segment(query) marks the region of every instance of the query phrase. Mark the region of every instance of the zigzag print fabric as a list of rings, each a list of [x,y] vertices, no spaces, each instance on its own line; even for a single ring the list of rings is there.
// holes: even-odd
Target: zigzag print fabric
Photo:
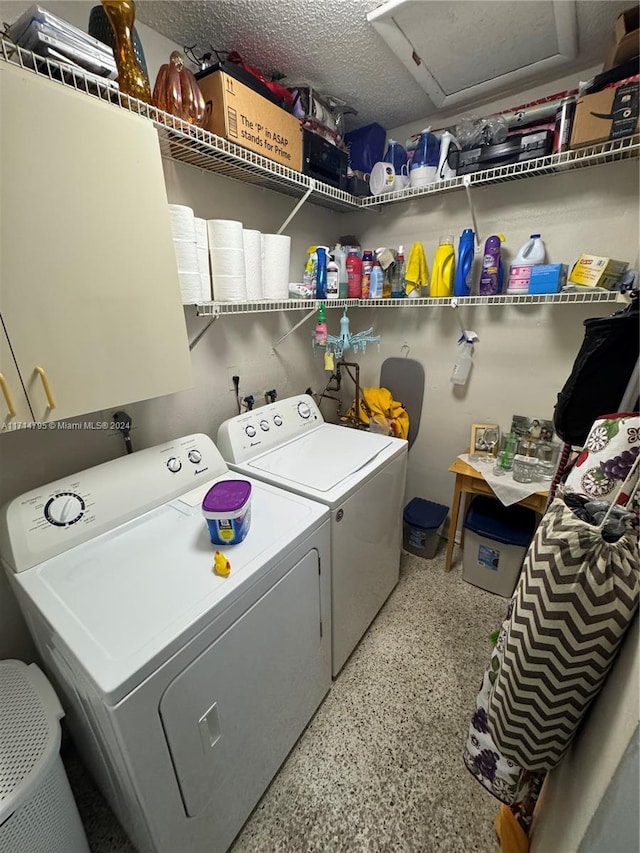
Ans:
[[[490,698],[488,720],[493,741],[504,755],[528,770],[548,770],[555,766],[569,745],[586,710],[599,691],[638,604],[639,582],[638,540],[632,529],[614,543],[604,542],[599,528],[577,518],[561,499],[556,499],[542,520],[526,556],[505,641],[503,662]]]

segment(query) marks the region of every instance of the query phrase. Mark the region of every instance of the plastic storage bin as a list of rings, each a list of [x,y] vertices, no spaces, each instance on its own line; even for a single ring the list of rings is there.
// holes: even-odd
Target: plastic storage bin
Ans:
[[[441,539],[443,526],[449,510],[447,506],[438,504],[421,498],[413,498],[404,509],[403,518],[403,546],[408,552],[427,559],[432,559],[435,555]]]
[[[469,509],[464,523],[465,533],[463,560],[463,579],[469,583],[504,597],[511,597],[515,589],[526,552],[535,532],[536,516],[532,510],[517,505],[506,507],[497,500],[489,497],[480,496],[475,498]]]
[[[19,660],[0,661],[0,831],[0,850],[9,853],[90,853],[85,834],[59,752],[61,736],[60,718],[65,715],[53,689],[41,670],[34,663],[28,666]]]

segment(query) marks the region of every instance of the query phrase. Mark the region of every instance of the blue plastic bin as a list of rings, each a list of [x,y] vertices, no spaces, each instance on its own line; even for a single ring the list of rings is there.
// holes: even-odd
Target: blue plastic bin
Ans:
[[[447,506],[436,503],[420,498],[413,498],[405,507],[403,515],[403,546],[408,552],[427,559],[432,559],[435,555],[441,540],[442,530],[449,510]]]
[[[465,532],[463,568],[463,579],[467,582],[504,597],[511,597],[520,575],[522,564],[536,527],[536,515],[532,510],[516,505],[506,507],[498,500],[490,497],[478,496],[473,501],[467,513],[464,524]]]

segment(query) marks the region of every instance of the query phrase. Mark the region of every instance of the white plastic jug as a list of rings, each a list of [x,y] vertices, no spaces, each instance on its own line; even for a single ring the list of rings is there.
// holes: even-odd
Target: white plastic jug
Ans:
[[[540,234],[532,234],[527,242],[521,247],[516,256],[511,263],[512,266],[527,266],[544,264],[546,259],[546,250]]]
[[[448,131],[444,131],[441,136],[440,151],[440,155],[436,180],[439,181],[453,179],[456,175],[456,170],[448,165],[448,156],[451,149],[456,147],[459,151],[461,147],[456,138]]]

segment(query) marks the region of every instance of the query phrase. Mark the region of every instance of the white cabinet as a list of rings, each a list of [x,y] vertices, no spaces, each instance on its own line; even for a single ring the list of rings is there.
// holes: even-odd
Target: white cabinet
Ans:
[[[12,424],[30,422],[32,418],[28,403],[3,325],[0,316],[0,430],[11,428]]]
[[[0,312],[35,421],[66,418],[184,389],[192,384],[191,365],[172,242],[157,132],[148,120],[3,62],[0,68],[0,153],[1,199]],[[4,345],[2,370],[7,369],[6,341]]]

